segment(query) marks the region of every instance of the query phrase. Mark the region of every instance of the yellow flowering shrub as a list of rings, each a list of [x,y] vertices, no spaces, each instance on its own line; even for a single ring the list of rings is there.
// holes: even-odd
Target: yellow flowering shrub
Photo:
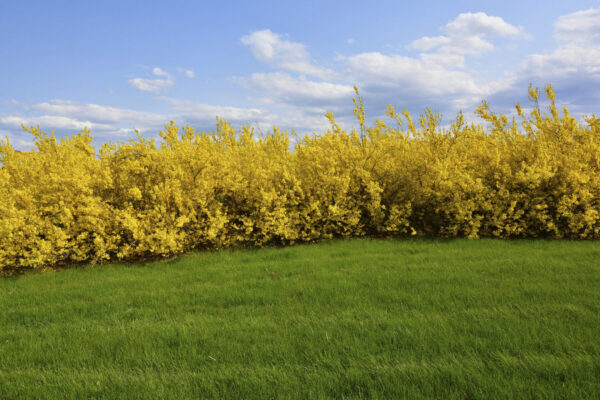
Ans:
[[[461,112],[449,128],[441,129],[439,115],[427,109],[416,124],[407,112],[398,113],[389,105],[385,113],[393,122],[376,121],[373,126],[366,126],[362,98],[356,97],[354,111],[360,130],[343,131],[330,113],[331,128],[323,134],[300,138],[276,128],[267,137],[255,137],[252,126],[234,130],[226,121],[218,119],[215,131],[198,133],[188,126],[166,125],[158,144],[141,136],[123,143],[102,145],[96,153],[88,130],[61,141],[32,127],[26,129],[34,136],[36,149],[28,152],[14,151],[8,140],[0,141],[0,268],[44,268],[70,263],[144,259],[174,255],[194,249],[210,249],[242,245],[288,244],[345,236],[426,235],[446,237],[553,238],[600,239],[600,118],[587,117],[584,127],[565,108],[560,116],[552,87],[546,87],[546,95],[551,104],[544,114],[537,107],[527,117],[518,104],[519,121],[491,112],[486,102],[475,111],[485,125],[466,124]],[[530,87],[529,94],[536,103],[540,93]]]

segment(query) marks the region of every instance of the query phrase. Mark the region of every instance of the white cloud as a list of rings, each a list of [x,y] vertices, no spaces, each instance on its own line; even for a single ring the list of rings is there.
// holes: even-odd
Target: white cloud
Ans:
[[[128,81],[131,86],[138,90],[156,93],[159,93],[173,86],[174,82],[172,80],[164,79],[153,79],[133,78]]]
[[[400,88],[406,93],[415,93],[420,92],[424,95],[446,95],[463,92],[480,92],[481,90],[470,73],[459,69],[445,61],[441,61],[434,57],[425,57],[420,59],[397,55],[388,56],[377,52],[362,53],[349,58],[349,65],[354,77],[361,82],[363,86],[371,86],[388,87],[391,91]],[[454,62],[458,65],[464,61],[460,56],[455,56]]]
[[[600,45],[600,8],[581,11],[559,17],[555,24],[555,32],[554,37],[560,42],[564,42],[575,43],[583,45],[591,44],[596,46]]]
[[[77,103],[72,101],[56,99],[40,103],[27,107],[27,110],[39,113],[43,113],[51,115],[59,115],[79,119],[85,119],[91,121],[105,123],[117,123],[125,121],[136,124],[142,123],[147,124],[161,123],[167,120],[168,116],[159,114],[94,104]]]
[[[278,109],[277,113],[257,108],[249,108],[229,107],[203,104],[190,101],[163,97],[161,99],[167,102],[173,111],[179,118],[196,126],[213,128],[216,115],[232,123],[234,127],[241,125],[250,125],[256,127],[259,134],[263,134],[271,130],[274,124],[281,129],[294,130],[301,134],[316,132],[323,132],[331,126],[324,116],[325,112],[330,110],[317,107],[301,107],[286,104],[267,97],[264,104]]]
[[[294,72],[317,77],[324,79],[333,79],[336,75],[334,71],[317,65],[312,62],[304,44],[298,43],[283,39],[280,35],[268,29],[253,32],[240,38],[243,44],[250,47],[255,58],[261,62]]]
[[[93,123],[88,120],[80,120],[63,116],[53,115],[42,115],[40,116],[31,117],[9,116],[0,118],[0,122],[4,125],[9,127],[18,128],[22,125],[29,126],[37,126],[37,125],[61,129],[72,129],[79,130],[86,127],[91,129],[95,127],[102,128],[106,125]]]
[[[555,21],[556,48],[546,53],[532,54],[519,64],[490,78],[490,72],[499,70],[497,65],[490,69],[488,59],[477,61],[471,59],[497,49],[509,50],[500,40],[532,38],[524,28],[511,23],[498,16],[488,15],[482,12],[461,14],[446,24],[438,35],[425,36],[413,41],[406,47],[419,51],[418,55],[371,52],[337,56],[335,61],[342,65],[336,77],[344,77],[340,82],[320,75],[324,82],[290,75],[283,70],[300,73],[301,68],[291,69],[283,60],[308,60],[308,53],[302,44],[291,42],[268,30],[256,32],[243,38],[242,42],[250,47],[256,59],[280,69],[273,73],[257,73],[233,80],[261,93],[263,97],[256,99],[266,106],[283,112],[282,116],[299,123],[304,119],[307,126],[320,126],[323,111],[334,111],[344,121],[351,119],[353,85],[357,83],[366,102],[368,116],[381,115],[387,103],[419,112],[426,107],[431,107],[443,113],[446,118],[452,118],[458,110],[472,111],[484,98],[504,112],[513,111],[515,102],[526,102],[526,89],[529,82],[542,86],[546,83],[554,83],[560,98],[571,104],[579,100],[598,105],[600,97],[600,9],[591,9],[563,16]]]
[[[368,52],[345,56],[338,56],[336,60],[344,65],[344,69],[336,74],[328,69],[324,74],[320,67],[311,62],[305,46],[300,43],[292,42],[269,30],[258,31],[243,37],[241,42],[250,47],[255,58],[280,69],[303,74],[298,78],[281,71],[273,73],[255,73],[245,78],[235,78],[234,81],[261,92],[265,96],[259,100],[268,106],[283,108],[291,106],[298,108],[303,116],[315,116],[323,111],[345,112],[349,115],[352,109],[353,85],[358,84],[362,94],[372,107],[384,109],[386,103],[419,107],[439,104],[441,111],[452,110],[457,106],[473,106],[484,98],[496,92],[499,85],[512,83],[515,79],[511,74],[490,82],[480,79],[477,72],[468,68],[466,56],[478,56],[495,48],[489,37],[526,37],[524,29],[509,23],[498,17],[480,13],[462,13],[442,28],[442,35],[421,37],[407,47],[421,51],[419,55],[414,57],[397,54],[385,54],[378,52]],[[311,75],[326,80],[321,82],[307,79],[302,75]],[[344,82],[336,82],[335,78],[344,77]],[[354,38],[346,40],[348,44],[354,43]]]
[[[512,84],[512,75],[491,81],[481,80],[474,72],[463,69],[464,57],[460,55],[450,55],[444,56],[433,54],[416,58],[397,55],[386,55],[376,52],[359,54],[348,58],[349,76],[358,84],[367,106],[367,115],[383,117],[383,111],[388,104],[408,109],[413,112],[420,112],[427,107],[431,107],[451,118],[460,109],[467,111],[473,109],[477,104],[491,95],[504,85]]]
[[[349,101],[353,94],[353,90],[352,86],[327,82],[321,82],[311,81],[303,77],[295,78],[286,73],[279,72],[277,73],[255,73],[249,78],[239,78],[235,80],[247,86],[265,93],[271,98],[283,101],[288,104],[292,104],[297,106],[306,105],[311,105],[315,106],[319,105],[328,104],[341,99]]]
[[[133,78],[128,80],[128,83],[134,88],[140,91],[143,91],[155,93],[159,93],[164,91],[170,88],[174,85],[174,80],[172,76],[166,71],[158,67],[154,67],[151,72],[156,76],[163,77],[158,79],[150,78]]]
[[[551,52],[529,55],[522,65],[522,74],[529,78],[534,77],[538,79],[544,79],[549,80],[569,78],[588,82],[587,87],[600,84],[600,8],[581,11],[559,17],[554,23],[554,36],[559,45]]]
[[[444,36],[440,36],[432,37],[425,36],[412,42],[408,47],[423,51],[428,51],[434,48],[444,44],[449,44],[452,40],[448,37]]]
[[[433,37],[425,36],[412,42],[408,47],[414,49],[422,51],[429,51],[436,48],[439,53],[444,54],[457,54],[480,55],[494,49],[494,45],[489,41],[483,38],[491,36],[514,36],[527,37],[522,27],[518,27],[508,23],[500,17],[494,16],[490,16],[482,12],[476,13],[463,13],[449,23],[442,29],[448,35],[437,36]]]
[[[483,12],[475,13],[462,13],[454,20],[446,25],[444,30],[452,37],[483,36],[503,36],[518,35],[523,33],[523,28],[509,24],[500,17],[494,16],[489,16]]]
[[[348,44],[353,44],[355,43],[355,39],[353,38],[348,38],[347,41]]]
[[[184,120],[207,123],[214,123],[216,116],[223,118],[231,122],[236,122],[251,121],[255,120],[264,121],[273,118],[269,113],[263,110],[255,108],[243,108],[222,106],[198,103],[192,101],[172,98],[160,98],[165,101],[171,106],[172,112]]]
[[[600,8],[575,12],[559,17],[554,24],[554,37],[557,42],[557,47],[548,52],[531,54],[523,62],[514,75],[518,77],[511,86],[498,91],[498,96],[508,97],[517,91],[521,92],[531,81],[537,86],[542,86],[550,82],[555,88],[559,101],[569,104],[569,108],[573,115],[590,112],[590,107],[597,107],[600,103]]]
[[[559,77],[566,74],[578,73],[592,76],[598,74],[595,78],[600,78],[600,47],[593,48],[593,47],[582,46],[577,43],[568,43],[570,44],[560,46],[550,53],[544,54],[534,54],[529,56],[524,64],[524,69],[538,78],[547,78]]]
[[[554,37],[556,41],[556,47],[548,51],[531,54],[501,78],[493,82],[484,82],[487,88],[485,97],[497,111],[510,113],[514,111],[514,104],[518,102],[526,107],[528,103],[526,92],[527,86],[531,83],[540,88],[548,84],[553,85],[560,103],[567,105],[572,115],[579,118],[584,114],[592,112],[600,103],[600,41],[598,35],[600,31],[600,8],[575,12],[559,17],[554,23]],[[468,99],[469,95],[462,98]]]
[[[443,34],[438,36],[425,36],[411,42],[406,48],[420,51],[417,57],[398,54],[385,54],[378,52],[367,52],[353,55],[345,58],[348,69],[347,78],[359,84],[362,93],[373,108],[382,110],[389,103],[399,106],[415,109],[434,107],[439,111],[452,114],[461,109],[471,109],[482,100],[497,92],[502,85],[512,85],[516,80],[514,74],[507,74],[492,80],[483,80],[476,69],[469,68],[467,56],[479,56],[494,49],[494,44],[488,40],[492,36],[525,38],[527,35],[522,27],[515,26],[496,16],[490,16],[482,12],[460,14],[442,28]]]
[[[256,108],[242,108],[196,103],[185,100],[162,97],[158,99],[164,102],[168,111],[163,114],[92,104],[81,103],[65,100],[53,100],[28,106],[21,106],[21,111],[17,114],[0,117],[0,131],[10,132],[11,139],[24,136],[20,124],[27,126],[40,126],[45,131],[56,130],[59,136],[81,130],[85,127],[90,128],[93,136],[103,142],[116,139],[120,140],[132,137],[135,129],[154,138],[168,121],[173,120],[180,124],[189,124],[203,130],[210,130],[214,128],[217,116],[224,118],[233,123],[241,124],[264,123],[272,124],[277,117],[267,111]]]
[[[195,72],[193,69],[187,68],[182,68],[180,67],[176,69],[178,73],[183,75],[191,79],[196,77]]]
[[[179,71],[184,74],[187,78],[191,78],[189,79],[195,78],[195,72],[191,69],[184,69],[180,68]]]
[[[12,132],[8,130],[4,130],[0,129],[0,141],[4,141],[7,137],[12,147],[17,150],[28,150],[34,147],[34,144],[31,135],[23,131],[16,133]]]
[[[419,60],[419,64],[420,64],[424,67],[431,69],[446,69],[455,70],[459,69],[462,70],[467,67],[465,56],[461,54],[451,54],[453,53],[446,54],[438,52],[434,52],[432,53],[421,53],[419,59],[413,59],[415,60]]]
[[[134,129],[140,130],[147,138],[158,139],[157,134],[169,120],[173,120],[180,124],[189,124],[201,130],[208,131],[214,129],[217,116],[228,120],[234,127],[242,125],[252,125],[259,128],[259,133],[267,133],[274,124],[284,129],[294,129],[300,133],[321,132],[329,127],[324,115],[325,109],[312,110],[305,108],[300,109],[282,104],[280,108],[281,114],[276,114],[264,108],[245,108],[199,103],[187,100],[164,97],[156,98],[163,102],[167,111],[163,114],[92,104],[81,103],[65,100],[53,100],[28,106],[22,106],[19,115],[1,116],[0,121],[0,132],[8,136],[16,149],[31,149],[32,143],[30,135],[22,131],[21,124],[28,126],[40,126],[44,132],[55,130],[58,137],[79,131],[85,127],[90,128],[96,143],[126,139],[134,136]]]
[[[437,32],[415,40],[406,47],[419,51],[410,55],[376,52],[366,52],[336,57],[335,62],[342,67],[337,72],[323,67],[311,59],[306,47],[269,30],[256,31],[241,38],[242,43],[249,47],[256,59],[275,68],[277,72],[252,74],[246,77],[237,77],[232,80],[258,92],[256,107],[247,108],[198,103],[188,100],[160,96],[165,112],[155,113],[61,100],[53,100],[28,106],[17,103],[12,104],[18,112],[0,116],[0,131],[16,132],[21,123],[63,130],[78,130],[86,126],[93,128],[93,133],[105,138],[130,136],[134,127],[154,135],[170,119],[205,129],[214,126],[215,116],[220,116],[235,124],[256,124],[264,131],[273,124],[302,132],[323,131],[330,126],[322,114],[333,110],[342,126],[349,127],[353,124],[352,110],[353,84],[358,85],[364,98],[368,117],[381,116],[387,103],[419,112],[425,107],[433,107],[451,119],[459,108],[469,113],[484,98],[496,109],[510,109],[518,99],[525,97],[529,81],[541,86],[546,83],[554,83],[560,100],[578,104],[600,105],[600,9],[592,9],[561,16],[554,23],[555,48],[549,51],[532,54],[511,70],[493,79],[482,78],[487,60],[473,61],[471,56],[480,56],[497,48],[495,40],[528,37],[523,28],[511,24],[498,17],[480,13],[462,13]],[[161,67],[146,70],[147,76],[130,79],[129,84],[139,90],[160,93],[173,86],[175,78]],[[176,68],[177,77],[196,77],[192,69]],[[354,39],[347,39],[348,44],[354,43]]]
[[[141,131],[154,134],[169,120],[169,116],[93,104],[86,104],[63,100],[53,100],[51,101],[23,107],[18,114],[5,116],[0,119],[0,126],[12,132],[12,137],[22,137],[21,124],[28,126],[40,126],[43,131],[55,130],[58,136],[79,131],[86,127],[92,131],[92,135],[102,141],[117,139],[123,139],[131,136],[136,128]]]
[[[168,73],[164,70],[158,67],[154,67],[156,68],[153,68],[152,73],[157,76],[163,76],[169,78],[171,77],[169,73]]]

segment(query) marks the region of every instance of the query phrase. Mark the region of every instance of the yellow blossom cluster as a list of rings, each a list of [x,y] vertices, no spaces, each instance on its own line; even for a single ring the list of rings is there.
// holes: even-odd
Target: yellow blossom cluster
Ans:
[[[360,131],[345,132],[328,113],[332,128],[322,134],[300,138],[276,128],[265,137],[257,137],[249,125],[236,130],[219,118],[215,131],[198,133],[188,126],[179,129],[173,122],[165,126],[158,144],[141,136],[124,143],[105,144],[96,152],[89,130],[59,141],[35,128],[26,128],[35,138],[36,149],[28,152],[14,151],[8,140],[0,141],[0,269],[53,267],[70,263],[144,259],[169,256],[195,249],[210,249],[242,245],[289,244],[335,237],[417,235],[447,237],[549,238],[600,239],[600,117],[588,116],[584,127],[565,109],[560,117],[552,87],[547,86],[548,114],[536,108],[527,116],[517,104],[518,119],[492,113],[485,102],[475,111],[487,124],[466,124],[461,112],[449,128],[440,128],[440,115],[426,109],[416,125],[407,111],[399,114],[389,105],[385,114],[395,122],[391,125],[379,120],[372,126],[366,126],[362,98],[354,102]],[[528,92],[537,105],[539,91],[530,87]]]

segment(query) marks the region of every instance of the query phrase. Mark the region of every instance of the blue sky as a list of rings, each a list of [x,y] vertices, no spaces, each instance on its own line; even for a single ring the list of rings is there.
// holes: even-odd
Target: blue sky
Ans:
[[[250,2],[152,1],[1,1],[0,11],[0,136],[8,136],[15,148],[31,148],[31,135],[22,131],[19,124],[38,125],[45,131],[54,130],[58,137],[73,134],[85,126],[91,127],[96,143],[121,141],[134,136],[134,127],[151,138],[171,119],[206,131],[214,128],[216,114],[227,119],[235,126],[250,124],[267,133],[273,124],[302,133],[321,132],[329,127],[323,113],[332,111],[343,126],[352,127],[352,85],[357,85],[363,95],[369,119],[382,118],[386,103],[419,114],[427,106],[442,113],[446,121],[452,120],[460,108],[469,114],[485,98],[495,110],[511,113],[516,102],[528,106],[526,90],[529,82],[541,87],[550,82],[556,87],[559,103],[567,105],[577,116],[600,112],[600,3],[596,1],[549,2],[539,1],[428,1],[412,2],[388,1],[256,1]]]

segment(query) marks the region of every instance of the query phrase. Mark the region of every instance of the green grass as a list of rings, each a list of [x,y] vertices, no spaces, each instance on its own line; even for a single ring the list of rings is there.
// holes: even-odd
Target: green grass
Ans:
[[[600,242],[460,240],[361,240],[336,241],[291,247],[192,254],[167,262],[142,265],[116,265],[69,269],[0,279],[0,399],[52,398],[167,398],[182,399],[213,398],[437,398],[441,399],[534,398],[600,398]]]

